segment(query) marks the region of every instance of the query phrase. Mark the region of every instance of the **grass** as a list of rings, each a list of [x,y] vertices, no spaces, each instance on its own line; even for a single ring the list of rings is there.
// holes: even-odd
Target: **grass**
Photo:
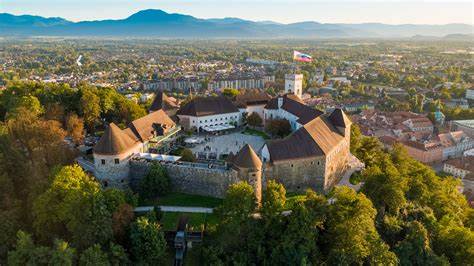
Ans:
[[[262,137],[264,139],[270,139],[270,138],[266,133],[255,129],[247,128],[242,132],[244,134],[258,136]]]
[[[179,206],[192,207],[199,207],[214,208],[222,204],[222,199],[212,197],[196,195],[181,193],[177,192],[173,192],[163,196],[152,199],[144,200],[140,202],[140,205],[144,205],[148,206],[155,205]]]
[[[163,212],[163,216],[160,222],[163,226],[163,230],[175,230],[178,222],[179,218],[183,215],[188,217],[188,226],[193,227],[195,231],[199,231],[202,226],[211,225],[215,225],[218,223],[218,219],[215,214],[197,213],[192,213],[170,212]]]

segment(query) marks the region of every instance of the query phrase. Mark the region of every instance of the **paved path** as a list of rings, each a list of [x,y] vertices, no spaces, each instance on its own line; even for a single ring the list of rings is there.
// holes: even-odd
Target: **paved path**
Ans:
[[[77,157],[75,160],[83,169],[87,171],[92,172],[94,171],[94,164],[91,162],[81,157]]]
[[[197,213],[213,213],[213,208],[197,207],[193,207],[173,206],[157,206],[164,212],[176,212]],[[141,207],[137,207],[133,210],[136,212],[146,212],[150,211],[155,207],[153,206],[139,206]]]
[[[352,174],[357,171],[361,171],[364,167],[364,164],[357,159],[356,157],[351,154],[351,159],[349,163],[349,165],[350,169],[349,169],[344,173],[343,177],[336,186],[346,186],[351,188],[355,190],[355,191],[359,191],[361,187],[363,184],[363,182],[359,182],[361,183],[355,185],[351,184],[349,180]]]

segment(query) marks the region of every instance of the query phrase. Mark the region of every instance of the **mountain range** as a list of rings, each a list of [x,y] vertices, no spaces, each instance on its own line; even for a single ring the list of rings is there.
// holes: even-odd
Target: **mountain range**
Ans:
[[[455,35],[464,39],[473,40],[474,26],[466,24],[425,25],[404,24],[396,25],[377,23],[344,24],[340,23],[320,23],[311,21],[285,24],[269,21],[258,22],[236,18],[208,19],[202,19],[187,15],[179,14],[171,14],[161,10],[148,9],[140,11],[124,19],[72,22],[59,17],[49,18],[27,15],[14,15],[6,13],[0,13],[0,36],[86,36],[109,37],[149,37],[172,38],[305,38],[309,39],[314,38],[407,38],[415,36],[428,36],[433,39],[449,35]]]

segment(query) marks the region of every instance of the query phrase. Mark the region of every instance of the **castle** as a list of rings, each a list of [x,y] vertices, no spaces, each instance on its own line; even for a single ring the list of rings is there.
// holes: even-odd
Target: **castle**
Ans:
[[[214,132],[221,129],[229,129],[242,124],[242,117],[254,112],[260,115],[265,123],[274,119],[285,119],[290,122],[292,133],[286,138],[267,141],[261,150],[256,151],[249,145],[244,145],[236,155],[230,154],[225,168],[211,168],[198,163],[168,162],[161,164],[167,169],[175,189],[188,193],[222,197],[230,184],[243,180],[248,181],[255,189],[257,198],[261,198],[261,191],[267,181],[273,179],[285,185],[288,191],[303,191],[308,188],[322,192],[330,190],[348,169],[348,163],[352,156],[349,151],[351,121],[341,109],[336,109],[328,115],[307,106],[301,101],[302,85],[302,74],[285,75],[285,94],[272,98],[262,92],[253,92],[249,95],[238,97],[232,102],[223,97],[196,98],[182,106],[176,113],[181,126],[187,130]],[[163,138],[172,132],[177,133],[178,126],[170,119],[162,109],[158,109],[143,118],[137,119],[144,122],[133,121],[127,129],[121,130],[113,124],[109,126],[94,149],[94,157],[96,169],[96,176],[99,180],[116,183],[128,183],[130,178],[137,180],[144,175],[149,164],[143,160],[130,160],[135,156],[146,151],[151,140],[158,137]]]

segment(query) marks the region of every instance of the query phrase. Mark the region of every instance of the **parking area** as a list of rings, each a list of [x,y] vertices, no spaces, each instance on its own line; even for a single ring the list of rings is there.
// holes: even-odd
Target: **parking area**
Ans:
[[[226,135],[214,136],[210,136],[206,138],[204,142],[193,147],[191,149],[198,159],[209,159],[213,160],[218,159],[223,155],[227,155],[231,153],[236,154],[245,144],[249,144],[258,154],[265,142],[265,141],[262,137],[253,135],[248,135],[240,133],[231,133]]]

